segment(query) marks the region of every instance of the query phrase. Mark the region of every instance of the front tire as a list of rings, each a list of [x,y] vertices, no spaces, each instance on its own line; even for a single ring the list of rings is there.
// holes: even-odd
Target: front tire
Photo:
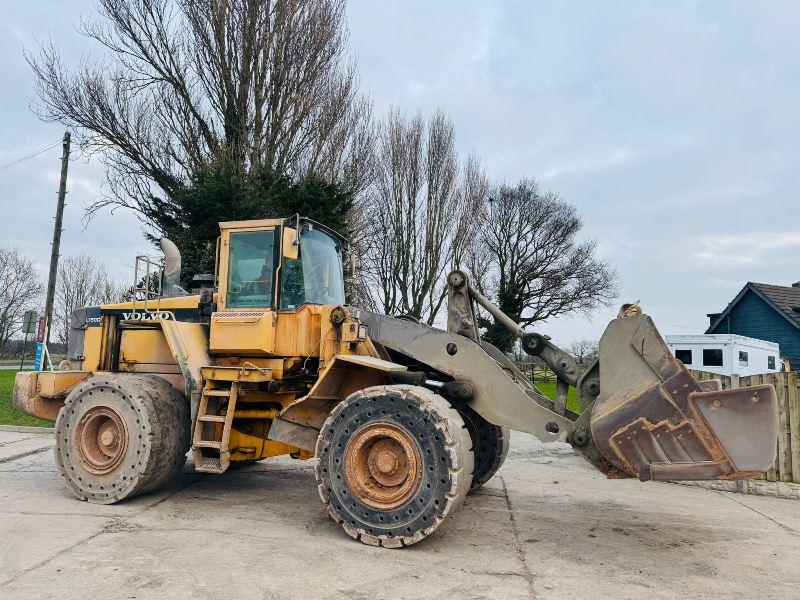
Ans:
[[[332,519],[341,525],[350,536],[366,544],[395,548],[416,543],[435,531],[449,514],[459,506],[469,490],[474,462],[469,434],[462,419],[445,399],[424,388],[406,385],[390,385],[367,388],[353,394],[335,408],[324,423],[317,441],[316,454],[319,459],[316,469],[319,493]]]
[[[157,489],[180,472],[185,462],[190,440],[190,420],[188,403],[180,393],[159,377],[138,375],[93,376],[69,393],[55,424],[56,443],[54,449],[56,461],[62,477],[73,494],[80,499],[99,504],[112,504],[129,497]]]

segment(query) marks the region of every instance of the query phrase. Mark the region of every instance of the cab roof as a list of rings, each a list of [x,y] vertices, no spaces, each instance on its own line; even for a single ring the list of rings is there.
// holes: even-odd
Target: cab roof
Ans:
[[[315,229],[319,229],[346,247],[349,241],[343,236],[329,227],[316,221],[303,217],[293,216],[288,218],[265,219],[219,222],[220,230],[224,230],[262,227],[266,228],[284,225],[290,226],[295,224],[299,220],[301,224],[309,224]]]

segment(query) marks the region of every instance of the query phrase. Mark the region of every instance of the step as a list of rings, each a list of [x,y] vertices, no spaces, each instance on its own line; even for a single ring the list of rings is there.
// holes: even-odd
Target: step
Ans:
[[[204,440],[200,440],[194,443],[194,447],[199,448],[211,448],[221,450],[222,443],[220,441]]]
[[[219,459],[211,457],[204,457],[199,459],[195,459],[195,472],[220,474],[224,472],[224,470]]]
[[[215,415],[199,415],[197,420],[204,422],[213,422],[224,423],[226,418],[225,416]]]
[[[231,393],[230,390],[220,389],[203,389],[203,395],[207,396],[222,397],[229,397]]]

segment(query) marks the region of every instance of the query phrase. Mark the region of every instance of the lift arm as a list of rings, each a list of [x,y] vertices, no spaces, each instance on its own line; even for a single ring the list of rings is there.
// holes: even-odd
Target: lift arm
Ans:
[[[466,273],[455,271],[448,276],[448,327],[451,332],[480,341],[473,305],[474,300],[519,339],[525,352],[541,358],[556,374],[558,383],[554,412],[569,416],[565,408],[567,390],[576,386],[582,413],[573,423],[567,440],[590,462],[611,477],[637,477],[643,479],[734,479],[757,476],[769,468],[775,460],[778,425],[777,397],[772,384],[723,391],[720,386],[701,385],[672,354],[650,318],[634,305],[625,305],[619,317],[611,322],[601,338],[598,360],[582,369],[573,357],[556,346],[544,335],[526,332],[470,284]],[[502,403],[503,398],[495,398],[493,402]]]

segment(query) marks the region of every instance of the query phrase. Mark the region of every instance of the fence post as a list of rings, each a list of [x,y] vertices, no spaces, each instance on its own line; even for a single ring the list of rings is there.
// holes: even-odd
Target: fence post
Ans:
[[[793,372],[785,372],[780,374],[785,377],[787,382],[789,438],[792,481],[796,483],[800,483],[800,402],[798,398],[798,382],[797,375]]]
[[[779,414],[778,447],[778,479],[781,481],[791,481],[791,462],[789,430],[788,383],[788,377],[784,374],[775,374],[770,377],[776,390]]]

